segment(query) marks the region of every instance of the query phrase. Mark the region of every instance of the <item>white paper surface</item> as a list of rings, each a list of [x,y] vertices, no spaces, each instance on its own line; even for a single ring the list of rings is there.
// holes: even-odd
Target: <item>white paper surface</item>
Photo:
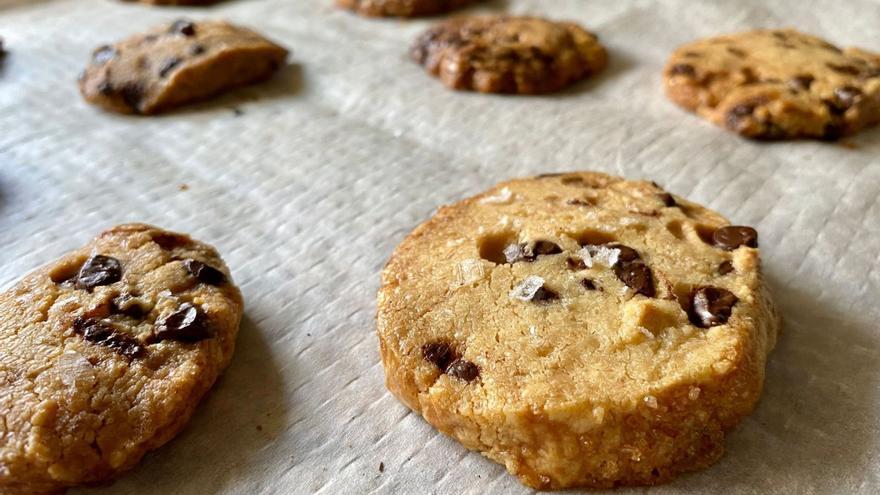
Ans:
[[[231,0],[211,8],[158,8],[107,0],[0,0],[0,32],[10,52],[0,67],[0,286],[7,288],[27,272],[80,245],[103,229],[125,221],[142,221],[189,233],[219,247],[245,295],[246,314],[233,363],[182,434],[112,486],[72,491],[76,494],[343,493],[529,493],[502,468],[440,435],[385,391],[374,331],[375,296],[381,267],[397,243],[440,204],[452,202],[513,176],[572,169],[591,169],[657,181],[673,192],[712,207],[735,221],[759,228],[766,272],[785,321],[784,333],[769,363],[765,393],[758,410],[729,437],[727,455],[713,468],[652,490],[657,493],[878,493],[880,489],[880,370],[880,199],[880,130],[853,138],[854,147],[810,142],[767,144],[744,141],[676,108],[663,95],[659,72],[673,47],[698,37],[756,27],[795,26],[838,43],[880,50],[880,4],[873,0],[740,2],[531,0],[488,3],[486,9],[577,20],[598,33],[610,50],[611,65],[602,76],[553,97],[502,97],[449,92],[407,58],[409,43],[430,21],[367,20],[332,8],[332,0]],[[162,117],[144,118],[109,115],[82,102],[75,81],[94,47],[180,16],[221,17],[257,28],[293,50],[292,65],[269,84]]]

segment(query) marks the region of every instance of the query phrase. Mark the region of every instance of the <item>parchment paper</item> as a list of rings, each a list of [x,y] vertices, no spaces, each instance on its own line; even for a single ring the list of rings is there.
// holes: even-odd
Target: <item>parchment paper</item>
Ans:
[[[756,27],[795,26],[839,43],[880,50],[880,4],[873,0],[738,2],[550,0],[495,2],[478,9],[538,14],[577,21],[598,33],[611,51],[611,66],[602,76],[553,97],[502,97],[449,92],[406,57],[410,42],[430,21],[367,20],[332,8],[331,0],[231,0],[210,8],[158,8],[106,0],[0,0],[0,31],[10,52],[0,66],[0,284],[5,289],[27,272],[84,243],[104,228],[126,221],[142,221],[190,233],[219,247],[246,297],[246,314],[232,365],[182,434],[113,485],[72,494],[349,493],[529,493],[502,468],[439,434],[385,391],[374,331],[375,300],[379,271],[395,245],[440,204],[452,202],[513,176],[572,169],[592,169],[652,180],[760,231],[765,270],[785,320],[784,334],[769,362],[765,394],[756,412],[729,437],[727,455],[713,468],[652,490],[657,493],[879,493],[880,273],[880,131],[866,132],[845,145],[808,142],[766,144],[744,141],[678,109],[663,97],[659,72],[671,49],[697,37]],[[181,16],[225,18],[257,28],[294,50],[290,65],[271,83],[162,117],[144,118],[109,115],[82,102],[75,80],[94,47]]]

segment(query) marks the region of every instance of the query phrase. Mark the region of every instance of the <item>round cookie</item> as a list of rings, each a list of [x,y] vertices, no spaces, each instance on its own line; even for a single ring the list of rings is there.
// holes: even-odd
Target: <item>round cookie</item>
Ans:
[[[418,227],[399,245],[384,270],[378,298],[377,329],[388,389],[435,428],[502,464],[528,486],[543,489],[655,484],[712,464],[723,454],[725,434],[754,408],[762,389],[766,357],[777,340],[778,320],[761,275],[756,231],[731,225],[719,214],[666,192],[651,182],[625,180],[597,173],[569,173],[509,181],[475,197],[441,208],[433,218]]]
[[[414,17],[435,15],[448,12],[476,2],[481,0],[337,0],[337,5],[343,8],[354,11],[361,15],[370,16],[401,17]]]
[[[490,93],[537,94],[554,92],[602,70],[607,62],[607,54],[595,35],[570,22],[555,22],[533,17],[482,16],[454,18],[435,25],[418,37],[411,51],[411,57],[450,88]]]
[[[230,361],[242,313],[242,299],[217,251],[186,236],[142,224],[121,225],[104,232],[85,246],[32,273],[0,295],[0,438],[0,492],[7,494],[54,493],[70,486],[107,480],[134,466],[146,452],[160,447],[181,431],[202,397]]]
[[[880,55],[856,48],[841,49],[819,38],[790,29],[778,30],[759,30],[704,39],[679,47],[671,56],[664,70],[666,92],[674,102],[725,128],[749,138],[774,140],[800,138],[834,139],[851,134],[880,122]]]

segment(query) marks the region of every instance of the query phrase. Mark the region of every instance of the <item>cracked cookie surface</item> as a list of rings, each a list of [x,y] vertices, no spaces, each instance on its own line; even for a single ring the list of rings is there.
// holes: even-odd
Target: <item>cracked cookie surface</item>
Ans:
[[[286,60],[287,50],[253,31],[221,21],[194,22],[179,20],[172,23],[156,27],[144,33],[135,35],[115,44],[98,47],[92,54],[91,62],[80,76],[79,84],[82,95],[89,102],[105,109],[122,113],[153,114],[189,103],[204,100],[228,90],[268,79]]]
[[[704,39],[681,46],[671,56],[664,71],[666,91],[671,100],[716,124],[746,137],[767,140],[805,138],[835,139],[880,123],[880,54],[856,48],[839,48],[820,38],[789,29],[776,30],[759,30]]]
[[[595,35],[570,22],[557,22],[531,17],[479,16],[454,18],[435,25],[419,36],[411,50],[411,57],[452,89],[470,90],[489,93],[534,94],[554,92],[602,70],[607,62],[607,54]]]
[[[230,361],[242,313],[242,299],[217,251],[187,236],[140,224],[127,224],[107,230],[85,246],[32,273],[0,295],[0,465],[0,492],[7,494],[55,493],[73,485],[105,481],[134,466],[146,452],[160,447],[181,431],[201,398]]]
[[[721,215],[669,193],[650,182],[625,180],[597,173],[570,173],[507,181],[482,194],[443,208],[401,242],[384,269],[378,298],[377,329],[388,389],[437,429],[507,467],[526,484],[535,488],[598,487],[666,482],[684,472],[706,467],[722,456],[724,434],[753,409],[761,392],[766,358],[775,342],[779,323],[761,277],[757,232],[749,227],[731,225]]]
[[[354,11],[361,15],[370,16],[401,17],[411,17],[435,15],[445,13],[480,1],[482,0],[337,0],[337,5],[343,8]]]

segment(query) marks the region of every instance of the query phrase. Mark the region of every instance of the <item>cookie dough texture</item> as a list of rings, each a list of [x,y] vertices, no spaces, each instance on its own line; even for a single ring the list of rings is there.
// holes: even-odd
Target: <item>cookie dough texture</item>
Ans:
[[[112,45],[101,46],[94,51],[90,63],[80,77],[80,89],[85,100],[109,110],[124,113],[153,114],[188,103],[206,99],[228,90],[268,79],[286,61],[287,50],[251,30],[220,21],[191,22],[179,19],[173,23],[160,26]]]
[[[361,15],[370,16],[401,17],[411,17],[435,15],[445,13],[475,3],[481,0],[337,0],[337,5],[343,8],[354,11]]]
[[[628,181],[598,173],[571,173],[505,182],[480,195],[440,209],[434,217],[414,230],[397,248],[383,272],[378,299],[377,329],[388,389],[440,431],[505,466],[525,484],[540,489],[655,484],[712,464],[722,455],[724,435],[754,408],[761,392],[766,358],[775,343],[779,323],[762,279],[755,230],[743,227],[722,228],[729,222],[717,213],[667,193],[651,182]]]
[[[679,47],[668,60],[664,75],[667,95],[676,103],[727,129],[749,138],[774,140],[800,138],[834,139],[851,134],[880,122],[880,55],[857,48],[839,48],[820,38],[789,29],[753,31],[704,39]]]
[[[230,361],[242,312],[242,299],[217,251],[187,236],[132,223],[107,230],[85,246],[32,273],[0,296],[0,439],[0,493],[6,495],[59,493],[70,486],[107,480],[134,466],[146,452],[162,446],[183,428],[198,403]]]
[[[437,24],[418,37],[411,51],[412,58],[452,89],[469,90],[488,93],[535,94],[554,92],[602,70],[607,62],[607,53],[595,35],[570,22],[557,22],[531,17],[486,16],[454,18]]]

